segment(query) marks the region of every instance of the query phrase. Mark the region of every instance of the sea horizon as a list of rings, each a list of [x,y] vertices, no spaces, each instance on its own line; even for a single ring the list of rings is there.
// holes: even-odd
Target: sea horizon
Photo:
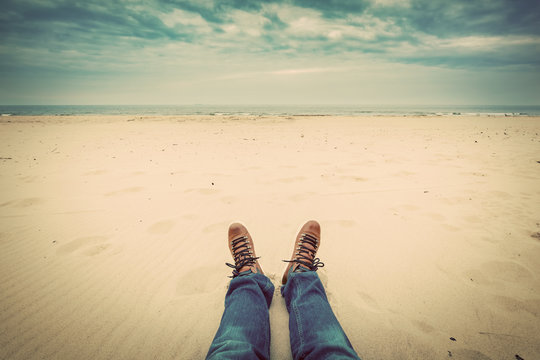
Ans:
[[[443,115],[467,116],[476,115],[505,116],[540,116],[540,105],[385,105],[323,104],[319,105],[307,104],[224,104],[162,105],[120,105],[0,105],[0,115],[5,116],[24,116],[55,115],[65,116],[74,115],[163,115],[243,115],[262,116],[266,115],[283,116],[299,116],[303,115],[318,116],[415,116]]]

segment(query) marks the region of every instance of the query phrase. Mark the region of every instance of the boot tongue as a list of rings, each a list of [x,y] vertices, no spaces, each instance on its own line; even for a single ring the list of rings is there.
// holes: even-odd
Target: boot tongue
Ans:
[[[302,264],[299,264],[294,271],[295,272],[304,272],[311,271],[311,269],[310,269],[306,266]]]
[[[238,276],[248,275],[252,273],[251,269],[246,270],[241,272],[239,272]]]

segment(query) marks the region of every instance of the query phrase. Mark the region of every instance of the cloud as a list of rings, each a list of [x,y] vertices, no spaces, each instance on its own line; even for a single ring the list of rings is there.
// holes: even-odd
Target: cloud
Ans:
[[[48,41],[59,40],[71,33],[78,35],[85,33],[92,33],[110,37],[127,36],[148,39],[168,38],[173,39],[186,38],[187,34],[171,31],[161,20],[146,9],[139,9],[124,5],[119,5],[115,3],[107,3],[87,2],[74,3],[62,1],[52,2],[23,2],[21,6],[16,6],[13,1],[8,1],[7,10],[0,19],[2,24],[0,30],[4,40],[24,34],[33,36],[39,39],[45,36],[49,36]]]
[[[288,69],[272,71],[271,74],[280,75],[296,75],[300,74],[319,73],[336,72],[343,71],[346,69],[328,68],[302,68],[298,69]]]
[[[467,47],[471,39],[516,36],[529,37],[530,52],[538,53],[537,39],[540,35],[540,28],[537,24],[540,6],[538,1],[516,0],[449,1],[419,0],[372,0],[368,1],[322,0],[242,1],[238,0],[214,1],[163,0],[151,2],[135,1],[113,2],[102,0],[76,3],[59,0],[54,1],[7,0],[4,11],[0,18],[0,32],[3,44],[61,50],[75,48],[79,51],[94,54],[110,47],[122,47],[127,50],[146,47],[149,42],[166,44],[170,42],[193,43],[227,52],[281,52],[287,55],[301,56],[341,52],[345,54],[356,52],[368,54],[388,54],[398,60],[397,50],[413,47],[425,52],[438,50],[432,39],[451,39],[454,48]],[[503,46],[492,44],[496,48],[504,52]],[[483,52],[478,50],[478,56],[483,56]]]
[[[320,11],[323,17],[331,19],[337,18],[341,18],[345,15],[352,14],[362,14],[371,4],[369,1],[363,0],[352,1],[348,0],[294,0],[293,4],[297,6],[310,9],[314,9]]]
[[[538,72],[540,68],[540,2],[529,0],[357,0],[147,0],[89,0],[85,2],[65,0],[4,0],[0,20],[0,73],[9,83],[16,83],[20,78],[49,79],[54,76],[78,81],[82,78],[128,78],[161,76],[172,79],[174,84],[200,80],[202,84],[210,79],[274,79],[314,77],[328,79],[342,74],[339,69],[352,69],[365,63],[418,65],[435,68],[482,70],[487,68]]]
[[[462,36],[483,34],[484,35],[502,35],[506,34],[517,35],[540,35],[540,27],[538,27],[538,16],[540,12],[540,5],[539,1],[523,0],[492,0],[474,1],[460,0],[448,2],[435,2],[424,0],[415,0],[412,4],[409,19],[413,27],[422,32],[443,37],[458,35]]]

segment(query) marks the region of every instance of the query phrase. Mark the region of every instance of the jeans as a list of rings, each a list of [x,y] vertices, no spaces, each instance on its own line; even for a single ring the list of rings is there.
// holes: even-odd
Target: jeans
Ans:
[[[270,355],[270,326],[268,309],[271,303],[275,287],[266,276],[257,273],[251,274],[238,276],[231,280],[225,299],[225,309],[218,329],[207,355],[207,359],[268,359]],[[281,289],[289,314],[289,327],[291,348],[294,359],[359,359],[333,312],[329,304],[322,284],[316,272],[310,271],[289,274],[287,283]]]

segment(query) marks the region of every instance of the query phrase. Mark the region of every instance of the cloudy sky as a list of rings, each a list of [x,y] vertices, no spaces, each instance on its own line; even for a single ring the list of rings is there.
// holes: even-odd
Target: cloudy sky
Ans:
[[[540,0],[528,0],[198,0],[2,0],[0,15],[0,104],[379,104],[507,104],[540,105]]]

